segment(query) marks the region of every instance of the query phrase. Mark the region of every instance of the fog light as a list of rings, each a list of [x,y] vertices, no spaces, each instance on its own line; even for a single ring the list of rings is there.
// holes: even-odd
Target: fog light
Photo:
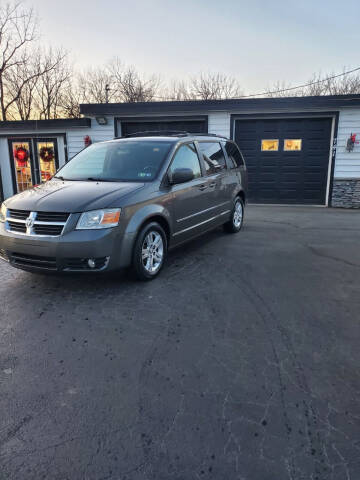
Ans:
[[[88,259],[88,264],[89,268],[93,268],[92,269],[96,267],[96,264],[94,259]]]

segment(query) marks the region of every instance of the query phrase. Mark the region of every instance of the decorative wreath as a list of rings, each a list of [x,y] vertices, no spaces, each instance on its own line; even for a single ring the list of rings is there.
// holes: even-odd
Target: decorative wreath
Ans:
[[[51,147],[44,147],[46,146],[42,147],[41,146],[39,154],[41,159],[45,162],[49,162],[53,161],[54,157],[54,149]]]
[[[18,168],[19,167],[25,167],[29,158],[29,153],[27,149],[22,146],[21,146],[14,149],[14,156],[17,161]]]

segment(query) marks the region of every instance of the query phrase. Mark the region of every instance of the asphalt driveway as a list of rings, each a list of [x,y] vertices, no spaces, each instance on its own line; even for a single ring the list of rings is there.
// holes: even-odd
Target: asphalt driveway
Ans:
[[[208,479],[225,480],[359,480],[360,469],[360,211],[313,208],[248,207],[245,228],[239,235],[226,235],[219,229],[172,253],[162,275],[152,283],[137,283],[124,277],[50,277],[18,271],[0,262],[0,480],[80,479],[177,480]]]

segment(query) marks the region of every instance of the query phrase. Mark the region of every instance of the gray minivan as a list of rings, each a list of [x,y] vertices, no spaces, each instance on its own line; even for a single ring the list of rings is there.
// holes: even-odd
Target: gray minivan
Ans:
[[[229,233],[239,232],[243,224],[247,187],[247,173],[243,158],[236,144],[223,137],[207,134],[145,132],[114,140],[93,144],[79,153],[59,170],[51,180],[9,198],[1,205],[0,222],[0,257],[15,267],[34,272],[93,272],[108,271],[132,266],[139,279],[152,279],[160,272],[169,249],[220,225]]]

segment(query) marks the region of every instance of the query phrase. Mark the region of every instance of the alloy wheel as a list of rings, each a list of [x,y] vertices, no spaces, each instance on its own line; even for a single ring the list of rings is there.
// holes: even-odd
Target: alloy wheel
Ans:
[[[242,203],[239,201],[237,201],[235,205],[235,207],[233,217],[233,223],[235,227],[235,228],[239,228],[241,226],[243,217],[243,210]]]
[[[160,233],[154,230],[150,230],[145,237],[142,246],[142,261],[144,268],[148,273],[153,274],[157,272],[161,266],[163,260],[164,254],[164,245],[162,237]]]

